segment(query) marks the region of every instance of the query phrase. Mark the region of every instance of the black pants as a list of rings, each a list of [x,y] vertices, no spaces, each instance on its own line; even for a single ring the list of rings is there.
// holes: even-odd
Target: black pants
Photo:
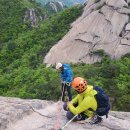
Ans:
[[[71,90],[71,86],[67,86],[67,85],[62,83],[62,101],[65,101],[65,93],[66,89],[67,89],[69,100],[70,102],[72,99]]]
[[[73,118],[75,115],[69,110],[67,110],[67,104],[68,103],[64,103],[63,105],[63,109],[66,111],[67,111],[66,116],[69,120]],[[89,118],[83,113],[81,113],[77,115],[73,121],[77,121],[86,120],[84,119]],[[77,105],[78,104],[74,105],[76,108]]]
[[[79,114],[75,117],[73,121],[77,121],[86,120],[84,119],[88,118],[85,114],[81,113],[82,114]],[[75,116],[72,112],[68,111],[67,110],[66,117],[70,120],[71,119]]]

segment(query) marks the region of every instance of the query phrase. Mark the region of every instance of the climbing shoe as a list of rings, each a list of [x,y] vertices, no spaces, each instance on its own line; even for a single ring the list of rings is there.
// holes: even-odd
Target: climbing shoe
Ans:
[[[92,117],[90,123],[91,124],[97,124],[101,123],[103,119],[99,116],[97,115],[96,115]]]

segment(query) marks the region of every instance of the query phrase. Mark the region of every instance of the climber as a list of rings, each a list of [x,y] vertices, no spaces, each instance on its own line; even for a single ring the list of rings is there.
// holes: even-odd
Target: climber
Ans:
[[[71,83],[73,79],[73,73],[71,68],[70,65],[66,64],[58,63],[56,65],[56,69],[60,71],[61,72],[60,79],[61,77],[62,91],[62,100],[64,103],[65,99],[65,93],[66,89],[67,89],[69,101],[73,100],[72,99],[71,90]]]
[[[93,86],[87,85],[87,81],[83,78],[79,77],[76,77],[72,82],[72,88],[79,94],[73,99],[71,99],[73,100],[67,103],[64,103],[63,107],[67,112],[66,116],[67,116],[68,119],[74,118],[72,117],[76,115],[78,114],[78,115],[74,120],[74,121],[78,121],[85,120],[88,118],[92,117],[91,119],[91,123],[96,124],[101,122],[102,120],[102,118],[96,114],[95,113],[95,112],[97,108],[97,102],[95,98],[95,96],[97,93],[97,91],[93,89]]]

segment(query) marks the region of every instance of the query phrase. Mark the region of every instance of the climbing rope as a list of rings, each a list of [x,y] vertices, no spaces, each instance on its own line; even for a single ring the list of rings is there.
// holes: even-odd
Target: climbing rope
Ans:
[[[52,118],[52,116],[50,116],[44,115],[37,111],[30,105],[26,104],[32,109],[32,111],[40,115],[41,116],[48,118]]]
[[[54,130],[58,130],[58,129],[60,126],[60,120],[61,110],[61,106],[64,90],[65,92],[65,84],[64,82],[62,90],[62,94],[61,98],[58,102],[58,106],[56,107],[58,107],[57,112],[56,124]]]
[[[29,105],[31,104],[25,103],[16,103],[8,101],[3,101],[5,102],[15,104],[22,105],[26,105],[30,107],[32,111],[40,115],[41,116],[48,118],[52,118],[54,116],[50,116],[44,115],[34,109],[33,106]]]

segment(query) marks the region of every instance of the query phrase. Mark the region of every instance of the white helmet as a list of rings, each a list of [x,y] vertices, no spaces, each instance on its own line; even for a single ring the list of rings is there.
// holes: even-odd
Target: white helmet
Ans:
[[[57,63],[56,66],[57,71],[58,70],[62,67],[62,63]]]

